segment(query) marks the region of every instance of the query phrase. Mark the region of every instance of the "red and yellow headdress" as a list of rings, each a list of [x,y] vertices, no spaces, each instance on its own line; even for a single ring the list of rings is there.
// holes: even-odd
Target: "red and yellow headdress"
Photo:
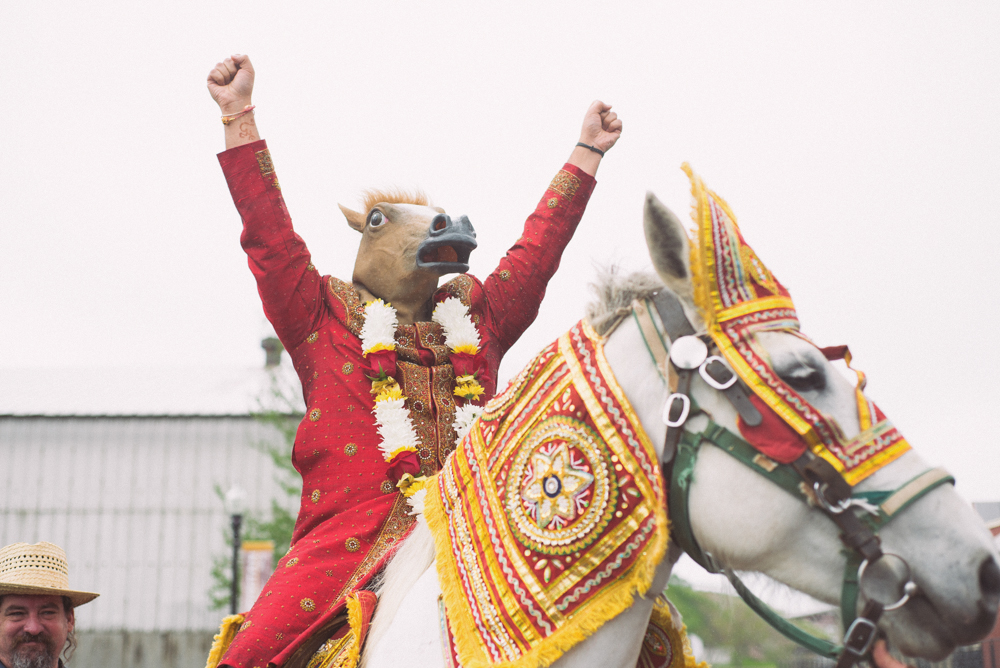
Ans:
[[[828,461],[853,485],[906,452],[910,447],[900,433],[864,395],[864,375],[858,372],[857,394],[861,434],[848,440],[834,420],[814,407],[774,373],[756,334],[763,331],[787,331],[799,335],[799,322],[790,294],[773,275],[743,238],[733,213],[724,200],[706,186],[686,163],[683,168],[691,180],[694,205],[692,214],[697,227],[690,255],[695,299],[710,334],[725,359],[761,402],[801,437],[802,445]],[[850,355],[845,347],[822,350],[831,359],[844,358],[850,365]]]

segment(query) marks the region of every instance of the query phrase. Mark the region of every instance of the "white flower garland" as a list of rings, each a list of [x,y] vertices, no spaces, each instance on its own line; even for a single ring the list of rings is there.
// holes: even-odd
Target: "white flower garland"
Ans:
[[[372,390],[376,393],[374,409],[378,432],[382,439],[378,446],[386,462],[389,462],[400,453],[406,451],[416,451],[421,442],[414,429],[412,419],[404,404],[406,398],[402,394],[401,389],[394,378],[390,377],[386,380],[374,380]],[[395,309],[379,298],[365,305],[365,320],[361,333],[362,345],[365,356],[381,350],[395,351],[395,333],[398,323]]]
[[[440,324],[445,332],[445,342],[451,349],[453,353],[478,354],[481,341],[478,331],[470,316],[468,307],[455,297],[450,297],[437,304],[431,319]],[[456,416],[453,426],[459,442],[470,432],[473,423],[483,412],[483,408],[467,401],[464,405],[456,407]],[[456,385],[482,389],[475,379],[467,376],[456,377]],[[462,387],[456,387],[457,394]]]
[[[379,447],[385,461],[389,462],[402,452],[416,451],[421,444],[398,382],[391,376],[381,380],[372,380],[372,391],[376,394],[373,412],[381,440]],[[479,352],[480,336],[469,315],[469,309],[458,298],[450,297],[437,305],[432,316],[433,321],[441,325],[445,334],[445,342],[453,353],[475,355]],[[365,305],[365,320],[361,332],[361,339],[364,356],[383,350],[395,351],[395,337],[398,321],[395,309],[379,298]],[[483,413],[483,408],[468,402],[461,406],[456,406],[456,417],[453,425],[459,441],[470,431],[473,421]],[[456,377],[456,393],[463,397],[476,396],[484,391],[473,376]]]

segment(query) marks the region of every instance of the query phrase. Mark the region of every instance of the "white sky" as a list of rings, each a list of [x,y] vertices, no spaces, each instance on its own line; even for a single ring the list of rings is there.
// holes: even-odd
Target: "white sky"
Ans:
[[[421,186],[452,213],[470,215],[482,244],[473,256],[473,274],[488,275],[574,145],[584,110],[595,97],[613,103],[625,123],[624,136],[601,167],[597,189],[535,325],[506,359],[504,378],[581,316],[594,263],[616,260],[636,269],[648,265],[641,229],[641,199],[648,188],[683,216],[689,208],[688,185],[678,166],[686,159],[732,205],[752,246],[794,295],[805,331],[823,345],[848,342],[876,400],[929,461],[948,465],[971,500],[1000,499],[996,415],[998,297],[995,280],[1000,166],[1000,4],[983,2],[661,3],[446,2],[14,3],[5,6],[0,35],[0,371],[6,368],[260,364],[266,324],[238,239],[240,224],[214,154],[222,148],[222,127],[203,81],[213,64],[232,52],[250,53],[257,70],[257,122],[272,151],[290,212],[322,272],[349,279],[358,238],[344,223],[335,203],[355,204],[361,188],[380,185]]]

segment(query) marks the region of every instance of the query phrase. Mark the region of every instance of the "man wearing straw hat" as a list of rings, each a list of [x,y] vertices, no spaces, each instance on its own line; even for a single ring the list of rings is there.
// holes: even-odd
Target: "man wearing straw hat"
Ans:
[[[48,542],[40,542],[36,544],[16,543],[0,549],[0,667],[5,668],[61,668],[63,664],[59,657],[65,647],[75,648],[74,628],[75,622],[74,608],[95,599],[99,594],[70,590],[68,580],[68,561],[62,548]]]

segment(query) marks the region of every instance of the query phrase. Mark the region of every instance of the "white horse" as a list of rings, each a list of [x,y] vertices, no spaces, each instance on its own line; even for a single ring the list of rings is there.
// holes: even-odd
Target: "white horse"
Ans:
[[[878,624],[891,643],[906,655],[936,660],[945,657],[958,645],[970,643],[986,635],[994,623],[1000,601],[1000,569],[995,546],[978,515],[948,484],[926,494],[879,531],[884,551],[902,556],[909,564],[919,591],[900,609],[885,612]],[[723,568],[758,572],[827,603],[839,604],[846,556],[836,525],[820,510],[799,501],[719,448],[704,444],[697,462],[690,492],[690,523],[696,540]],[[362,660],[365,668],[430,668],[444,665],[438,607],[439,587],[432,536],[422,520],[386,569],[380,601]],[[792,334],[778,332],[760,335],[776,373],[813,405],[835,419],[847,438],[858,434],[860,427],[854,388],[814,346]],[[552,664],[558,668],[593,666],[634,668],[656,594],[663,590],[682,551],[672,542],[648,593]],[[613,330],[605,345],[605,355],[652,442],[662,449],[666,428],[661,416],[669,393],[633,319],[627,317]],[[705,329],[693,302],[687,237],[678,219],[650,193],[645,204],[646,236],[654,265],[662,281],[680,298],[690,322],[698,332]],[[612,276],[598,289],[604,298],[588,315],[599,332],[604,320],[660,287],[652,277],[623,279]],[[855,490],[895,490],[929,468],[914,450],[909,452],[859,483]],[[715,422],[738,434],[737,413],[726,399],[695,374],[690,395]],[[704,414],[689,419],[686,429],[701,430],[707,419]]]

